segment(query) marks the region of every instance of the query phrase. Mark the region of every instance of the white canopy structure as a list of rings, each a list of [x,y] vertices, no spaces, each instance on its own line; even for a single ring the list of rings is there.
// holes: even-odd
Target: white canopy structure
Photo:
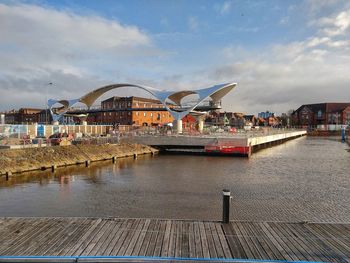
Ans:
[[[167,110],[172,115],[175,120],[180,120],[192,111],[204,101],[210,98],[214,104],[219,103],[220,100],[238,84],[234,83],[228,83],[215,85],[211,87],[197,90],[169,91],[162,91],[151,87],[133,84],[124,83],[120,84],[113,84],[99,88],[88,93],[78,99],[68,100],[57,100],[51,99],[47,102],[54,121],[58,121],[73,105],[79,102],[85,104],[89,109],[99,97],[111,90],[123,87],[132,87],[144,90],[152,95],[162,103]],[[198,100],[192,106],[184,106],[181,101],[186,97],[194,94],[198,95]],[[55,104],[61,104],[62,106],[58,108],[53,108]],[[169,103],[166,102],[170,102],[175,107],[169,107]]]

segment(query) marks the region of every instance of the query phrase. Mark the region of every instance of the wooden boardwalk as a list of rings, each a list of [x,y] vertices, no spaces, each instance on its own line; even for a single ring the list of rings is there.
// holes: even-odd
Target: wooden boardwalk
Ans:
[[[158,259],[173,262],[182,258],[182,263],[187,260],[193,262],[194,257],[200,260],[211,258],[215,261],[220,258],[235,259],[277,260],[292,261],[343,262],[350,262],[350,224],[296,223],[268,222],[244,222],[234,221],[229,224],[223,224],[219,222],[205,221],[142,219],[92,218],[0,218],[0,253],[3,261],[3,256],[71,256],[82,257],[78,260],[97,261],[84,256],[124,256],[118,260],[136,262],[149,261],[149,257],[154,257],[152,261]],[[143,258],[127,258],[127,256],[135,256]]]

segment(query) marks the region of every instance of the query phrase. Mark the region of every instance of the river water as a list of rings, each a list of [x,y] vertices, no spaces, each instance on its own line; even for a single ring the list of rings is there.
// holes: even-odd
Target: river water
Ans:
[[[231,218],[238,220],[290,221],[337,222],[350,222],[350,157],[349,146],[331,138],[309,138],[303,137],[283,144],[259,151],[250,158],[221,157],[174,155],[143,156],[135,160],[131,158],[120,159],[116,165],[109,161],[92,164],[90,168],[80,167],[59,168],[55,173],[47,172],[28,173],[6,181],[2,178],[0,182],[0,216],[85,216],[100,217],[111,216],[116,217],[221,220],[222,188],[230,189],[232,194]]]

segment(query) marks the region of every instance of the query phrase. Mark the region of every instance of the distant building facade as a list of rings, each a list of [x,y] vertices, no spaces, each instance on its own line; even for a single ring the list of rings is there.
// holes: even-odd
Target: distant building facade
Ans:
[[[114,96],[101,102],[101,111],[94,113],[90,113],[87,119],[87,123],[102,124],[109,124],[113,125],[117,124],[122,125],[150,126],[155,125],[173,122],[173,118],[169,112],[165,110],[156,110],[159,109],[164,109],[164,105],[158,100],[138,97],[118,97]]]
[[[5,123],[8,124],[28,124],[37,123],[38,121],[38,115],[42,110],[43,109],[27,108],[20,108],[18,111],[14,110],[5,113]]]
[[[262,112],[258,113],[258,118],[269,119],[267,118],[274,117],[275,114],[273,112],[265,111],[267,112]]]
[[[45,123],[50,124],[51,124],[53,120],[52,119],[52,118],[50,110],[46,109],[45,110],[41,110],[38,114],[38,123],[47,124]]]
[[[350,125],[350,103],[320,103],[318,104],[308,104],[300,106],[297,110],[292,113],[292,119],[294,125],[306,126],[329,125]]]
[[[208,119],[207,117],[207,122],[213,125],[222,126],[229,126],[237,128],[242,128],[247,125],[249,125],[253,126],[257,125],[257,118],[253,115],[245,115],[244,113],[236,112],[214,112]]]

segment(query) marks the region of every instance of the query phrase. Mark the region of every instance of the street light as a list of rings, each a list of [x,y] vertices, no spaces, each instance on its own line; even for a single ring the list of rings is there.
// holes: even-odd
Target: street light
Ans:
[[[54,84],[51,82],[47,84],[46,87],[46,103],[45,118],[45,123],[47,126],[48,122],[48,107],[49,109],[48,102],[48,89],[49,85],[50,85]]]

